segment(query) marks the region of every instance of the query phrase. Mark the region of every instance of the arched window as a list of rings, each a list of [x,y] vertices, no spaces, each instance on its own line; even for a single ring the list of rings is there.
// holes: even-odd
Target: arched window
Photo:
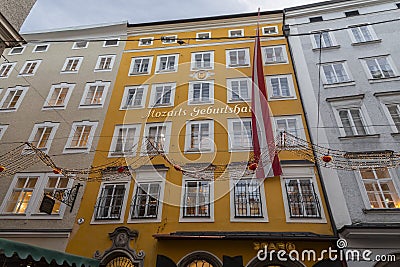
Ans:
[[[212,264],[205,260],[195,260],[193,261],[186,266],[188,267],[215,267]]]
[[[178,266],[179,267],[222,267],[222,264],[219,259],[212,254],[205,251],[196,251],[198,252],[194,252],[187,255],[179,261]]]
[[[138,265],[133,263],[128,257],[120,256],[119,256],[110,260],[105,266],[108,267],[138,267]]]

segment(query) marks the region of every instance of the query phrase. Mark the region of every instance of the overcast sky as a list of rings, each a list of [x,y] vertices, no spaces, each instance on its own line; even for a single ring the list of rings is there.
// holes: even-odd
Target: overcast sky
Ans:
[[[288,7],[312,3],[322,1],[320,0],[216,0],[169,0],[167,1],[155,0],[61,0],[37,0],[37,1],[21,29],[21,32],[28,32],[67,27],[125,21],[133,23],[179,19],[249,12],[256,12],[259,6],[262,11],[280,9]]]

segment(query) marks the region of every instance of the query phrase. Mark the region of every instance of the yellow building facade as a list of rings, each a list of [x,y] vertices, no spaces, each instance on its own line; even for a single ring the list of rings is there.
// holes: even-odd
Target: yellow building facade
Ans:
[[[282,12],[265,12],[258,18],[257,13],[132,25],[128,25],[128,37],[94,160],[93,166],[112,166],[102,171],[101,178],[87,184],[67,252],[100,259],[103,266],[147,266],[212,267],[305,266],[314,266],[318,260],[308,259],[284,260],[273,254],[272,250],[296,251],[315,250],[317,258],[322,250],[334,245],[335,235],[316,166],[287,151],[279,151],[283,174],[279,177],[257,179],[247,166],[252,157],[251,130],[251,82],[254,42],[258,21],[261,35],[261,42],[268,99],[273,116],[273,126],[277,136],[284,130],[302,139],[309,140],[303,109],[286,40],[282,33]],[[271,253],[268,259],[262,259],[264,247]]]

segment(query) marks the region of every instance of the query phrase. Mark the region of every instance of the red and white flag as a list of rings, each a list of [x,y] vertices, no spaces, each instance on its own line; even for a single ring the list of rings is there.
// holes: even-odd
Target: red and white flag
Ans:
[[[252,112],[252,123],[254,159],[258,166],[256,170],[256,177],[261,178],[278,176],[282,174],[281,166],[275,146],[274,136],[271,119],[271,114],[267,99],[267,92],[265,82],[259,35],[259,30],[257,27],[257,35],[255,39],[252,80],[252,100],[251,104]]]

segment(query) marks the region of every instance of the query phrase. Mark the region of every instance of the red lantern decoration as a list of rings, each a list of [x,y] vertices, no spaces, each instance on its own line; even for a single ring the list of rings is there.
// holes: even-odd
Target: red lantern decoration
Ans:
[[[331,158],[333,157],[329,155],[326,155],[322,156],[322,158],[323,162],[327,163],[331,162],[333,158]]]
[[[119,168],[118,166],[117,172],[119,173],[123,173],[125,171],[125,167],[124,166],[120,166]]]
[[[54,174],[61,174],[62,172],[62,170],[58,168],[54,168],[53,171]]]
[[[182,171],[182,167],[180,165],[176,164],[174,164],[173,167],[178,171]]]
[[[248,166],[249,169],[253,171],[257,169],[258,165],[258,164],[254,162],[252,163]]]
[[[6,170],[6,168],[4,166],[0,166],[0,172],[2,172]]]

